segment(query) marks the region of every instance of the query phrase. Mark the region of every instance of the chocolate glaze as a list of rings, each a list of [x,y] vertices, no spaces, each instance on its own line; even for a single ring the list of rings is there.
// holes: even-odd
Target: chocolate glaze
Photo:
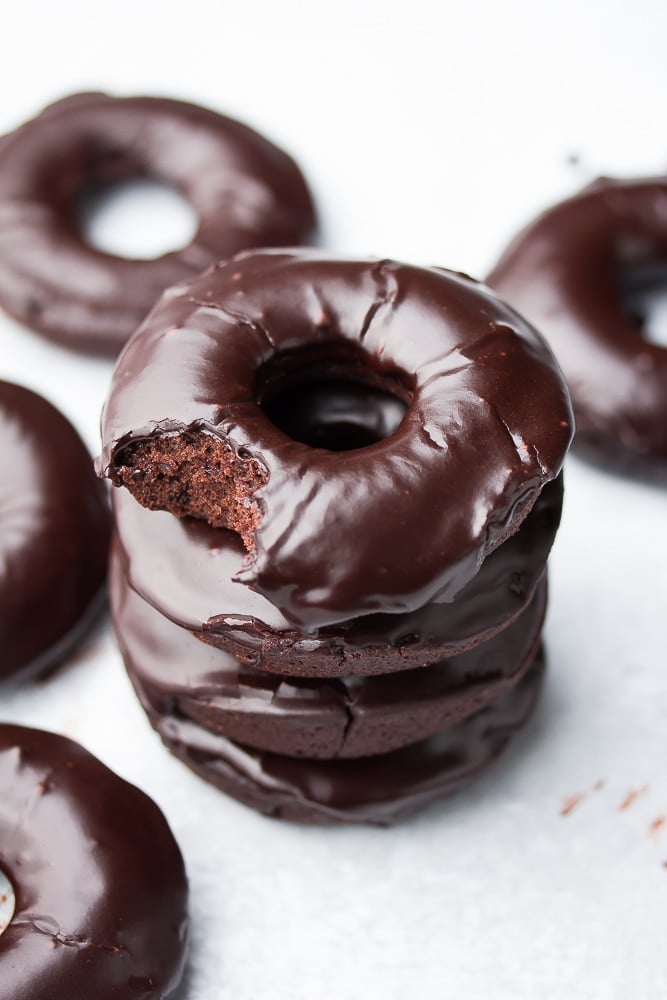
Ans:
[[[266,482],[253,496],[263,511],[251,552],[237,578],[272,602],[292,623],[315,628],[374,612],[406,613],[433,601],[449,602],[475,575],[487,554],[518,528],[545,483],[557,476],[572,434],[568,394],[554,360],[538,334],[488,290],[463,275],[383,261],[336,260],[312,251],[263,251],[241,255],[166,293],[120,357],[102,420],[103,451],[97,469],[115,482],[137,443],[154,436],[196,432],[214,437],[266,470]],[[333,356],[344,354],[353,370],[401,383],[409,408],[394,433],[370,447],[338,452],[309,447],[288,437],[264,413],[258,373],[277,358],[296,359],[305,349],[315,372]]]
[[[75,94],[48,107],[40,115],[0,140],[0,301],[6,310],[33,329],[70,347],[114,356],[166,287],[243,248],[309,242],[316,226],[313,204],[304,179],[292,159],[250,128],[206,109],[175,100],[142,97],[116,98],[100,93]],[[148,177],[178,189],[191,204],[198,217],[198,230],[190,245],[152,260],[131,260],[105,253],[87,244],[79,224],[79,202],[89,189],[139,177]]]
[[[162,813],[146,795],[114,774],[79,745],[58,735],[10,725],[0,725],[0,865],[14,887],[17,905],[12,920],[0,938],[0,997],[4,1000],[143,1000],[171,997],[182,975],[187,933],[187,884],[181,855]]]
[[[537,701],[543,676],[543,654],[539,651],[533,668],[504,697],[457,725],[426,739],[391,753],[349,760],[310,760],[254,750],[212,732],[174,710],[160,714],[135,680],[135,686],[150,720],[167,747],[199,775],[233,797],[271,817],[310,823],[366,822],[385,826],[453,793],[477,776],[503,749],[513,734],[526,723]]]
[[[158,714],[173,710],[229,738],[254,747],[288,755],[315,758],[356,757],[389,752],[455,724],[505,694],[530,665],[535,657],[546,607],[546,581],[541,584],[528,609],[508,628],[476,649],[417,671],[405,671],[368,679],[351,677],[329,680],[284,678],[244,666],[228,654],[203,644],[143,601],[126,583],[118,557],[113,558],[110,582],[113,623],[128,673],[138,683]]]
[[[22,387],[0,381],[0,680],[42,672],[58,664],[87,630],[103,603],[110,528],[110,517],[105,491],[93,473],[92,461],[81,439],[66,418],[42,397]]]
[[[542,575],[560,519],[562,500],[562,476],[544,488],[519,530],[489,556],[473,579],[450,604],[431,604],[402,615],[374,614],[315,630],[297,630],[272,603],[235,579],[244,556],[238,535],[194,520],[177,519],[165,512],[150,512],[139,506],[126,490],[114,490],[113,505],[123,564],[133,589],[165,616],[253,667],[286,675],[313,677],[380,674],[428,664],[463,651],[499,632],[527,606]]]
[[[516,237],[489,276],[488,282],[540,329],[552,345],[570,387],[577,421],[577,440],[584,452],[632,471],[667,472],[667,348],[643,339],[640,323],[630,309],[634,292],[643,285],[659,284],[667,288],[667,178],[626,181],[602,178],[575,196],[547,210]]]

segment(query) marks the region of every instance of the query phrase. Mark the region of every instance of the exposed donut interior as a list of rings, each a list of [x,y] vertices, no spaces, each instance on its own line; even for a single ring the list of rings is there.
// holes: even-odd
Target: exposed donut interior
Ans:
[[[223,527],[238,532],[249,552],[254,548],[253,535],[261,520],[261,508],[253,496],[266,481],[267,475],[262,465],[247,454],[237,452],[229,443],[199,429],[189,429],[177,434],[159,434],[133,443],[124,449],[116,467],[114,482],[127,488],[143,507],[153,510],[166,510],[178,516],[192,516],[206,520],[216,527]]]

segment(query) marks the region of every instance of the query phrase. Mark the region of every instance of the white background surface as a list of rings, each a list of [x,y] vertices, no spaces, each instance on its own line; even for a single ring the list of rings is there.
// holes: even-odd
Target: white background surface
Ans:
[[[655,1000],[667,990],[667,829],[654,822],[667,815],[666,492],[611,477],[571,459],[564,522],[552,561],[552,597],[547,632],[551,674],[538,716],[510,753],[479,783],[457,799],[391,831],[368,829],[308,830],[265,820],[207,787],[164,751],[140,712],[107,633],[92,638],[72,666],[47,683],[2,696],[0,716],[70,734],[158,799],[184,849],[192,884],[193,950],[183,1000],[418,1000]],[[667,168],[665,129],[667,7],[663,1],[534,3],[356,2],[120,2],[107,5],[25,0],[4,10],[0,70],[0,131],[6,131],[56,97],[80,89],[105,88],[118,93],[160,93],[194,99],[247,120],[295,154],[313,184],[324,219],[324,243],[336,249],[448,266],[483,275],[509,236],[531,213],[601,173],[656,173]],[[35,387],[63,408],[96,451],[98,415],[112,368],[60,351],[0,315],[0,374]],[[568,816],[560,815],[567,797],[585,795]],[[632,789],[645,789],[627,809],[619,808]]]

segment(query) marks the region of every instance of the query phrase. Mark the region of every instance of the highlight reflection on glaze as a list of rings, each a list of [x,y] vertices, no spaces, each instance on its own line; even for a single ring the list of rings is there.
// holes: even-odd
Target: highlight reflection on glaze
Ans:
[[[198,641],[187,630],[172,623],[133,592],[125,578],[118,554],[112,560],[110,583],[113,623],[128,673],[136,681],[158,714],[173,710],[225,736],[251,746],[283,754],[313,758],[349,758],[389,752],[450,727],[499,698],[514,686],[535,658],[546,607],[546,580],[542,581],[529,607],[509,626],[493,638],[471,650],[420,669],[367,678],[350,676],[320,680],[277,675],[243,665],[229,654]]]

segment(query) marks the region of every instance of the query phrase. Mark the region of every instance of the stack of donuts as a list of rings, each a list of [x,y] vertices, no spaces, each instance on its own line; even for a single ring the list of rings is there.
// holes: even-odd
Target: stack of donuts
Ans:
[[[166,291],[119,357],[102,421],[103,446],[98,471],[112,480],[116,534],[111,577],[112,615],[127,669],[149,719],[171,751],[220,789],[267,814],[307,822],[390,822],[463,785],[497,755],[532,712],[544,673],[540,637],[546,606],[546,562],[559,522],[562,499],[561,467],[573,432],[568,393],[551,353],[534,329],[490,290],[460,274],[385,261],[341,259],[314,250],[264,250],[244,253]]]

